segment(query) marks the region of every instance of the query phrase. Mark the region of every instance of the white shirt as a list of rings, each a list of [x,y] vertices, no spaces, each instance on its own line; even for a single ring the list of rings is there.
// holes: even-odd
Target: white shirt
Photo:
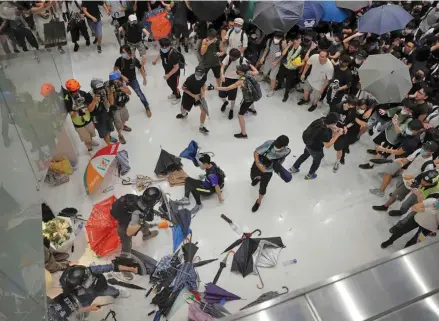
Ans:
[[[429,230],[430,231],[434,232],[438,230],[439,220],[439,211],[436,209],[436,205],[437,199],[431,198],[423,201],[424,207],[424,212],[421,212],[416,214],[414,220],[415,218],[416,223],[422,227]]]
[[[71,3],[69,3],[69,9],[72,14],[75,13],[82,13],[81,4],[82,6],[82,2],[81,0],[77,0],[75,1],[71,1]]]
[[[306,63],[313,66],[307,80],[312,87],[318,90],[322,89],[326,80],[328,81],[332,79],[334,72],[334,68],[329,58],[325,64],[319,63],[319,55],[314,53],[309,59]]]
[[[241,58],[239,58],[235,61],[232,61],[228,67],[229,61],[229,55],[228,55],[223,59],[222,64],[224,65],[225,73],[225,77],[231,79],[239,79],[240,77],[236,72],[236,67],[239,65]],[[242,64],[245,64],[250,65],[249,61],[245,58],[242,58]]]
[[[227,33],[225,39],[229,41],[227,49],[227,53],[229,53],[230,49],[234,48],[239,49],[240,47],[244,47],[244,48],[248,47],[248,38],[244,31],[242,30],[238,33],[233,30],[230,32],[229,30]],[[242,44],[241,41],[241,33],[244,33],[242,40]]]
[[[111,1],[106,1],[106,4],[111,6],[111,16],[114,18],[120,18],[125,16],[125,11],[123,11],[119,10],[123,7],[124,9],[127,6],[126,1],[120,1],[115,0]]]
[[[404,173],[405,174],[411,174],[415,176],[419,175],[421,172],[422,165],[426,162],[432,160],[433,158],[432,156],[425,158],[423,157],[419,154],[422,149],[423,148],[420,148],[407,157],[407,158],[411,163],[407,169]],[[431,169],[435,169],[433,168],[424,169],[426,170]]]

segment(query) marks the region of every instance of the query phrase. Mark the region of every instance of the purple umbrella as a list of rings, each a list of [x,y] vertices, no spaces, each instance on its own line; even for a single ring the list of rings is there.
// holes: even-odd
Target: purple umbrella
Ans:
[[[234,294],[229,292],[218,286],[212,283],[207,283],[205,292],[204,296],[204,300],[209,303],[213,304],[214,303],[218,303],[224,300],[229,301],[242,299],[240,297]]]

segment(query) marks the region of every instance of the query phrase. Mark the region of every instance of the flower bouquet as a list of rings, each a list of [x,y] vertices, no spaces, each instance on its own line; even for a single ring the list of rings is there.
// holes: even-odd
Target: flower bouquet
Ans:
[[[72,223],[70,219],[58,216],[54,219],[46,223],[42,223],[43,236],[49,239],[51,247],[56,250],[60,252],[67,252],[71,246],[73,242],[74,238],[73,227]]]

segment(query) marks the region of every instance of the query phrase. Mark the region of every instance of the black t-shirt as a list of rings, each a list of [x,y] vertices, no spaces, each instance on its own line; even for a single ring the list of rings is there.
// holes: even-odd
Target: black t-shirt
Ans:
[[[351,70],[348,68],[344,70],[341,70],[340,66],[336,65],[334,68],[334,75],[329,85],[328,90],[327,96],[328,98],[328,103],[331,103],[336,97],[337,95],[341,99],[340,95],[341,96],[348,92],[349,86],[351,85],[353,77],[352,74]],[[348,85],[348,89],[341,91],[337,93],[336,90],[337,90],[341,87],[346,86],[344,85]]]
[[[183,1],[176,1],[174,7],[173,5],[172,11],[174,15],[174,24],[179,25],[186,25],[188,20],[187,17],[188,8],[187,7],[185,2]]]
[[[141,41],[142,39],[142,35],[144,27],[142,23],[139,22],[133,25],[132,25],[128,22],[123,25],[123,29],[125,30],[126,36],[126,40],[131,43],[137,43]]]
[[[331,44],[329,48],[328,49],[330,55],[332,56],[336,54],[338,52],[342,53],[343,51],[343,45],[339,43],[340,44]]]
[[[417,119],[420,115],[425,115],[429,113],[429,107],[427,103],[425,102],[421,104],[417,104],[413,111],[412,112],[412,117],[413,119]]]
[[[401,58],[400,60],[407,65],[415,63],[414,62],[414,51],[413,51],[409,54],[405,53],[405,51],[403,50],[401,50]]]
[[[200,80],[198,80],[195,78],[195,74],[193,74],[189,76],[184,83],[183,86],[184,87],[193,94],[197,94],[196,95],[201,93],[201,88],[203,87],[207,80],[207,75],[203,75],[205,76]]]
[[[93,98],[91,94],[87,92],[80,90],[79,89],[78,96],[72,96],[72,95],[68,93],[66,94],[68,98],[63,101],[65,101],[65,105],[67,112],[78,111],[78,110],[86,107],[92,102]]]
[[[329,142],[330,141],[332,137],[332,133],[331,129],[330,129],[325,126],[325,127],[320,129],[318,134],[316,136],[312,144],[308,146],[310,149],[318,151],[323,150],[324,144],[322,143],[327,142]]]
[[[125,59],[121,57],[120,57],[116,60],[115,65],[116,68],[120,70],[121,74],[129,79],[129,81],[132,81],[136,79],[136,66],[139,70],[141,67],[140,61],[136,58],[129,59]]]
[[[87,9],[88,13],[97,19],[98,21],[101,20],[101,15],[100,11],[99,6],[103,6],[103,1],[82,1],[82,5],[81,6]]]
[[[125,229],[128,228],[130,221],[131,221],[132,215],[127,211],[125,207],[125,203],[123,197],[122,197],[118,199],[112,204],[112,206],[110,212],[111,215],[118,221],[119,225],[125,228]]]
[[[171,48],[167,53],[163,53],[160,49],[160,54],[162,62],[163,67],[165,71],[165,73],[168,73],[173,69],[174,65],[179,64],[180,60],[180,58],[178,54],[175,49]],[[179,70],[176,72],[179,73]]]
[[[414,152],[419,148],[421,144],[419,136],[405,135],[401,142],[401,147],[404,151],[404,154],[400,157],[406,157],[410,155]]]
[[[350,108],[346,110],[343,106],[344,104],[343,102],[338,104],[333,108],[329,111],[338,113],[340,115],[339,120],[337,123],[337,127],[343,128],[344,127],[350,123],[354,122],[356,117],[356,112],[355,108]]]
[[[316,120],[312,122],[304,132],[302,137],[307,147],[315,151],[322,151],[324,146],[323,142],[329,142],[332,137],[332,132],[329,128],[324,125],[323,118]]]

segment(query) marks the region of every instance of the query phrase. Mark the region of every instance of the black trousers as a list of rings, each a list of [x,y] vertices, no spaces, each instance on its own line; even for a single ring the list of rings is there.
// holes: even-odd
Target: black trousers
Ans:
[[[77,23],[73,23],[71,29],[70,33],[71,33],[72,42],[74,43],[78,41],[80,37],[80,33],[84,38],[86,40],[90,40],[90,38],[85,20],[80,21],[82,22]]]
[[[252,181],[253,181],[259,177],[259,192],[261,195],[265,195],[267,187],[272,177],[273,173],[274,172],[261,172],[259,168],[257,167],[255,162],[254,162],[251,168],[250,175]]]
[[[285,95],[288,95],[290,90],[298,83],[298,69],[294,69],[292,70],[288,69],[282,64],[280,67],[278,74],[278,80],[281,85],[285,79]]]
[[[190,197],[188,196],[192,193],[197,205],[201,205],[201,195],[207,195],[207,196],[211,195],[216,192],[215,191],[214,189],[208,189],[204,188],[201,180],[197,180],[190,177],[187,177],[185,181],[185,197]]]
[[[182,97],[181,96],[180,93],[178,89],[179,82],[180,72],[176,72],[178,73],[175,73],[170,77],[167,79],[167,83],[170,88],[175,96],[178,98]]]
[[[407,215],[404,219],[399,221],[396,225],[391,228],[392,235],[389,239],[392,243],[404,235],[417,228],[419,229],[415,234],[405,245],[405,248],[416,244],[420,233],[427,235],[432,232],[418,225],[416,221],[415,222],[415,217],[416,213],[412,212]]]
[[[323,149],[321,150],[313,150],[305,145],[305,148],[303,154],[299,156],[293,166],[294,168],[299,169],[302,163],[306,161],[310,156],[313,158],[313,161],[309,171],[310,176],[311,175],[315,174],[319,167],[322,159],[323,159],[324,155]]]
[[[22,27],[18,28],[14,30],[14,35],[16,39],[18,44],[23,50],[27,50],[26,41],[27,40],[31,46],[37,49],[39,48],[39,46],[37,40],[33,34],[29,29]]]

